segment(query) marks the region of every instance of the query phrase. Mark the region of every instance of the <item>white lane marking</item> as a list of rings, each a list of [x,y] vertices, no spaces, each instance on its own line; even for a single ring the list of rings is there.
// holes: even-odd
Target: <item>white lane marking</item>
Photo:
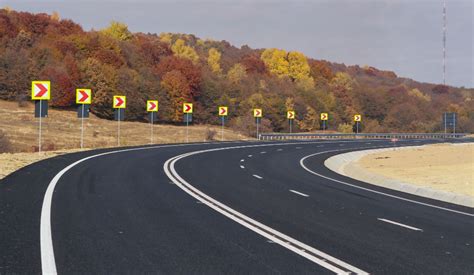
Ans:
[[[378,220],[388,223],[400,226],[406,228],[416,231],[420,231],[423,232],[423,230],[422,229],[411,226],[404,224],[393,221],[387,219],[381,218],[377,218]]]
[[[198,144],[183,144],[159,146],[147,147],[133,148],[102,153],[90,156],[79,160],[62,169],[50,182],[46,190],[43,201],[40,220],[40,242],[41,262],[42,274],[57,274],[54,250],[52,241],[51,224],[51,209],[54,190],[59,180],[64,174],[75,166],[83,162],[94,158],[112,154],[132,151],[170,147],[177,147],[191,145],[211,144],[209,143],[202,143]]]
[[[297,147],[294,149],[302,149],[302,147]]]
[[[339,146],[344,146],[344,144],[339,144]]]
[[[324,145],[319,145],[316,147],[324,147]]]
[[[241,165],[240,166],[241,169],[245,169],[245,166]]]
[[[245,160],[246,159],[241,159],[240,162],[244,162]]]
[[[370,145],[372,143],[365,143],[366,145]]]
[[[282,151],[284,150],[280,148],[275,151]]]
[[[253,177],[260,179],[262,179],[264,178],[258,175],[254,174],[253,173]]]
[[[264,151],[260,152],[260,154],[265,154],[266,152],[267,151]]]
[[[356,185],[339,180],[332,178],[323,175],[313,171],[305,166],[304,163],[305,160],[311,157],[322,154],[331,152],[346,151],[346,149],[341,149],[339,150],[335,150],[325,151],[308,155],[304,157],[300,160],[300,166],[304,169],[310,173],[323,178],[339,183],[359,189],[370,192],[400,200],[425,206],[443,210],[464,215],[474,217],[474,214],[469,213],[456,210],[447,208],[426,203],[393,195],[379,191],[374,190]],[[377,146],[375,147],[369,147],[371,148],[386,147],[384,146]],[[356,149],[363,149],[361,148],[353,148]]]
[[[63,169],[52,179],[47,188],[43,201],[40,220],[40,246],[41,258],[42,274],[57,274],[54,252],[52,241],[51,224],[51,213],[52,197],[56,186],[61,176],[78,164],[87,160],[98,157],[111,154],[132,151],[172,147],[176,147],[200,145],[205,145],[211,143],[198,143],[194,144],[184,144],[170,145],[147,147],[143,147],[112,151],[90,156],[79,160]],[[270,146],[292,145],[301,144],[302,142],[295,143],[280,143],[262,144],[242,146],[234,146],[223,148],[218,148],[219,150],[243,148],[261,147]],[[345,142],[356,143],[359,141],[336,141],[339,142]],[[316,142],[303,142],[304,144],[313,144]],[[335,141],[325,142],[328,143],[335,143]],[[385,140],[377,140],[381,142]],[[248,157],[252,157],[252,155],[248,155]]]
[[[190,184],[180,177],[175,168],[175,163],[181,159],[193,155],[202,153],[215,151],[215,149],[203,150],[180,155],[166,161],[163,167],[168,177],[176,183],[176,185],[191,196],[201,201],[208,206],[221,214],[264,237],[288,249],[325,268],[338,274],[347,274],[351,272],[358,274],[369,274],[360,269],[327,254],[278,231],[254,220],[247,216],[208,196]],[[232,147],[222,148],[219,150],[225,150]],[[241,147],[233,147],[233,149]]]
[[[309,195],[299,192],[295,190],[291,190],[291,188],[289,191],[294,193],[300,195],[300,196],[309,197]]]

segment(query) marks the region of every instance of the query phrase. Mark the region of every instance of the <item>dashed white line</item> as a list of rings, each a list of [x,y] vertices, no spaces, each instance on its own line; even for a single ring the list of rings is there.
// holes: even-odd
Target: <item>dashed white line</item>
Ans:
[[[245,166],[241,165],[240,166],[241,169],[245,169]]]
[[[283,151],[283,149],[279,148],[281,149],[277,149],[276,151]]]
[[[370,145],[372,143],[365,143],[366,145]]]
[[[267,151],[264,151],[260,152],[260,154],[265,154],[266,152]]]
[[[246,159],[241,159],[240,162],[244,162],[245,160]]]
[[[392,224],[400,226],[406,228],[416,231],[420,231],[423,232],[423,230],[422,229],[407,225],[393,221],[387,219],[381,218],[377,218],[378,220]]]
[[[300,195],[300,196],[309,197],[309,195],[303,193],[293,190],[290,189],[289,191],[294,193]]]
[[[296,147],[296,149],[302,149],[302,147]]]
[[[248,155],[249,159],[250,158],[254,155]]]
[[[254,174],[253,173],[253,177],[260,179],[262,179],[264,178],[258,175]]]

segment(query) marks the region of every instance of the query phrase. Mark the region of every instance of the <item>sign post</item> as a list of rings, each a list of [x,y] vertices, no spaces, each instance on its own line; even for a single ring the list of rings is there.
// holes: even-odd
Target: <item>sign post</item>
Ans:
[[[361,121],[361,116],[360,114],[356,114],[355,116],[354,114],[354,120],[356,124],[356,134],[360,133],[359,132],[359,125]]]
[[[126,96],[113,96],[113,107],[115,110],[115,119],[116,119],[118,123],[117,128],[117,146],[120,146],[120,121],[124,119],[125,115],[124,109],[126,108]]]
[[[38,149],[38,153],[41,154],[42,132],[42,117],[47,117],[47,101],[50,100],[50,81],[32,81],[32,100],[36,100],[35,107],[35,117],[39,117],[39,126]]]
[[[221,141],[224,141],[224,130],[225,118],[227,117],[228,113],[228,107],[226,106],[220,106],[218,109],[218,113],[221,118],[222,125],[221,126]]]
[[[457,115],[457,113],[453,112],[445,112],[443,115],[444,133],[446,134],[448,131],[448,127],[452,127],[452,131],[451,131],[453,134],[456,133]]]
[[[158,112],[158,100],[148,100],[147,103],[147,112],[149,112],[150,120],[150,144],[153,144],[154,140],[153,137],[153,133],[154,119],[156,115],[156,112]]]
[[[324,129],[322,129],[323,131],[327,129],[328,125],[327,126],[328,117],[328,113],[321,113],[320,116],[320,118],[323,123],[322,128]]]
[[[193,104],[191,103],[184,103],[183,106],[184,119],[186,123],[186,141],[188,144],[189,140],[189,134],[188,129],[190,120],[192,120],[193,106]]]
[[[289,126],[290,134],[292,133],[292,127],[293,121],[295,118],[295,111],[287,111],[287,118],[289,122]]]
[[[263,115],[262,109],[253,109],[253,115],[256,121],[256,136],[258,140],[259,138],[259,128],[260,120],[262,117],[262,113]]]
[[[82,150],[83,149],[84,143],[84,118],[88,117],[89,107],[92,101],[92,94],[91,89],[76,89],[76,104],[80,105],[78,111],[78,115],[81,119],[81,140],[80,144]]]

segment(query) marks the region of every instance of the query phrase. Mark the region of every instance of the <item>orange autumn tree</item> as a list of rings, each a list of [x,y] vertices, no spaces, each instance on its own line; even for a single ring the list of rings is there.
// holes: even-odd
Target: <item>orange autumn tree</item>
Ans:
[[[182,120],[182,103],[192,101],[192,98],[190,86],[185,76],[178,70],[174,70],[166,73],[163,77],[161,82],[161,86],[165,89],[172,105],[172,113],[171,120],[174,122],[178,122]]]

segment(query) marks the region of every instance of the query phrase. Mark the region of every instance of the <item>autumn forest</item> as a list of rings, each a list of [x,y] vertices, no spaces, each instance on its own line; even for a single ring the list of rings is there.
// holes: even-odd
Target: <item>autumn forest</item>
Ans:
[[[199,124],[218,124],[217,105],[229,106],[228,126],[243,133],[250,133],[255,125],[251,111],[254,107],[263,109],[264,115],[261,126],[263,131],[288,131],[287,110],[293,110],[297,113],[294,126],[298,132],[315,131],[320,129],[319,113],[328,112],[330,129],[342,132],[352,132],[352,115],[361,114],[363,118],[362,127],[363,132],[434,132],[442,130],[441,116],[443,112],[458,112],[458,132],[474,132],[474,116],[473,89],[446,86],[419,82],[398,76],[393,72],[380,70],[368,65],[348,66],[306,56],[302,53],[273,48],[265,49],[253,49],[245,45],[239,48],[227,42],[199,38],[191,34],[164,33],[159,34],[131,33],[125,23],[113,22],[106,29],[85,31],[80,25],[67,19],[61,19],[59,14],[36,14],[0,9],[0,99],[22,102],[30,100],[31,80],[51,80],[52,98],[50,105],[56,108],[75,109],[75,89],[79,87],[92,89],[94,100],[90,111],[103,119],[113,119],[112,95],[127,95],[126,120],[147,121],[145,102],[150,99],[159,99],[159,123],[182,124],[182,102],[194,102],[193,122]]]

